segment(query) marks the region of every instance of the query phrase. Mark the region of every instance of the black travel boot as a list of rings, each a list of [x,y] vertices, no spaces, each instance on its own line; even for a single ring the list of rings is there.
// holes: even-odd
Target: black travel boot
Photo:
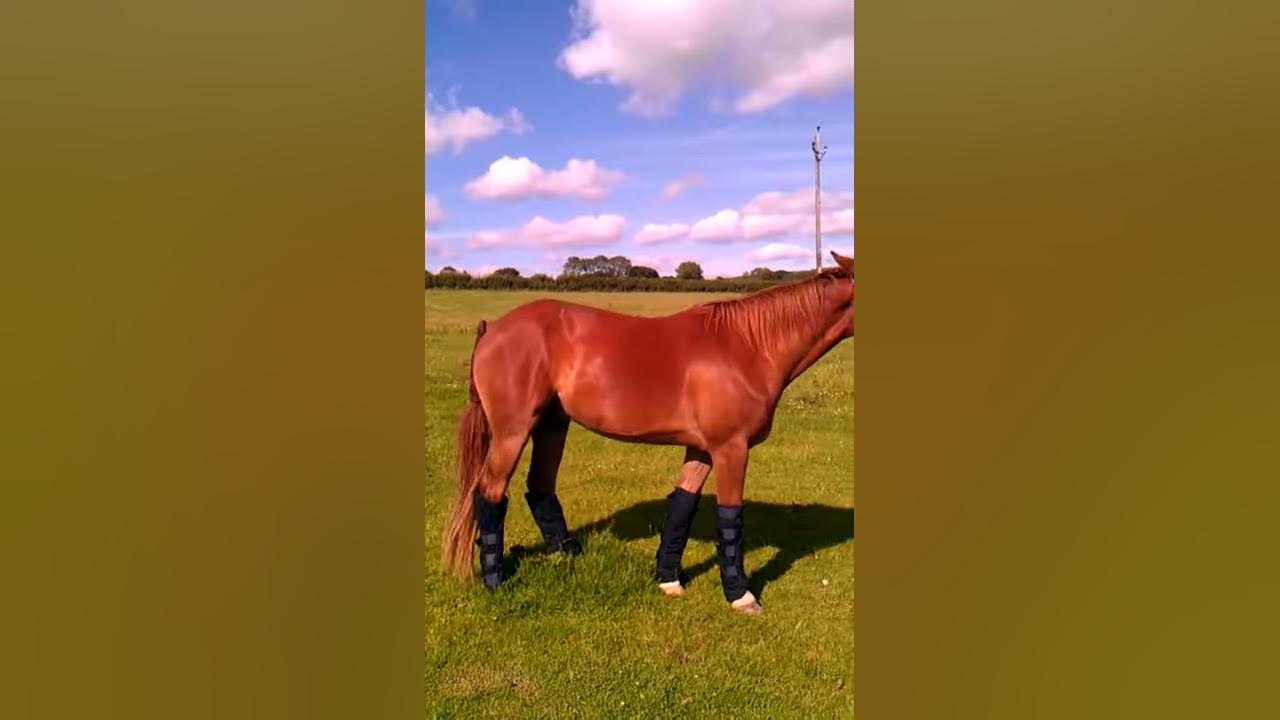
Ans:
[[[759,603],[749,589],[744,568],[742,541],[742,505],[731,506],[719,505],[717,509],[717,520],[718,550],[722,587],[726,598],[735,610],[749,614],[759,614],[761,610]]]
[[[484,586],[491,590],[496,589],[502,578],[502,558],[505,514],[509,500],[504,496],[499,503],[490,503],[477,491],[474,496],[474,510],[479,536],[477,542],[480,548],[480,558],[481,576]]]
[[[554,493],[545,493],[527,492],[525,498],[533,517],[543,536],[549,552],[557,552],[572,556],[580,555],[582,551],[580,544],[569,535],[561,504]]]
[[[693,520],[701,497],[700,493],[691,493],[681,488],[676,488],[667,496],[668,504],[666,516],[656,556],[656,575],[660,585],[670,588],[669,594],[679,594],[683,589],[671,584],[678,583],[682,556],[688,541]]]

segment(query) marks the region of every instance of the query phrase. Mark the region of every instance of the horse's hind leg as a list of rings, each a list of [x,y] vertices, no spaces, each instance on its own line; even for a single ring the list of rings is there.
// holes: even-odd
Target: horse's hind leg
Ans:
[[[480,538],[481,572],[485,586],[492,589],[501,582],[504,524],[508,504],[507,489],[524,447],[539,418],[540,412],[552,398],[550,383],[546,375],[544,339],[537,326],[516,318],[506,324],[497,323],[477,346],[472,360],[473,382],[489,424],[490,440],[483,468],[473,498],[473,505]]]
[[[705,452],[688,447],[676,487],[668,496],[668,507],[656,557],[656,573],[660,591],[670,596],[680,596],[685,593],[679,577],[682,556],[685,549],[704,483],[711,469],[711,459]]]
[[[528,429],[508,431],[499,434],[496,427],[486,458],[481,479],[475,491],[473,502],[479,537],[481,573],[483,584],[490,589],[496,588],[501,581],[501,576],[505,518],[508,503],[506,489],[528,437]]]
[[[554,401],[543,413],[532,433],[533,448],[525,498],[535,521],[543,535],[548,551],[574,555],[581,554],[581,545],[569,535],[562,507],[556,494],[556,480],[562,457],[569,424],[569,420],[559,406],[558,402]]]

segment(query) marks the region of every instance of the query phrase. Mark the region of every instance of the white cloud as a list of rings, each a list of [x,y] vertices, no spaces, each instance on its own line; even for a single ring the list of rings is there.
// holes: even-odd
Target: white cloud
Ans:
[[[598,215],[594,216],[580,216],[564,222],[554,222],[538,216],[516,229],[477,232],[471,235],[465,243],[472,248],[486,248],[519,246],[532,247],[589,247],[615,244],[621,237],[625,226],[625,218],[619,215]]]
[[[770,243],[748,253],[746,258],[758,262],[766,262],[789,259],[813,258],[813,247],[805,248],[797,245],[784,243]]]
[[[714,215],[697,221],[690,230],[690,238],[697,241],[712,242],[722,242],[740,239],[740,215],[736,210],[726,209],[720,211]]]
[[[458,257],[458,253],[443,242],[431,232],[424,233],[424,253],[429,266],[433,261],[444,260],[451,260]]]
[[[739,210],[726,209],[694,223],[688,236],[693,240],[704,242],[725,242],[779,238],[804,234],[813,235],[813,190],[800,189],[792,192],[767,192],[756,195]],[[853,192],[823,192],[823,235],[854,235]]]
[[[823,234],[840,235],[848,235],[852,236],[854,233],[854,210],[851,208],[842,210],[830,214],[824,213],[822,225]]]
[[[520,199],[535,197],[575,197],[586,200],[599,200],[604,198],[612,187],[624,178],[623,173],[601,167],[593,160],[570,159],[562,170],[547,171],[526,157],[514,158],[504,156],[491,164],[485,174],[468,182],[463,189],[470,197],[489,200]]]
[[[436,225],[443,221],[447,216],[437,196],[430,194],[425,194],[425,223],[427,228]]]
[[[752,215],[743,213],[741,217],[740,224],[741,234],[744,239],[753,239],[784,236],[797,233],[804,228],[807,219],[812,223],[811,216],[807,218],[800,214],[776,215]]]
[[[468,145],[488,139],[502,132],[508,132],[519,135],[529,131],[531,127],[517,108],[511,108],[502,116],[492,115],[474,106],[460,109],[455,106],[446,108],[435,103],[433,96],[428,96],[428,100],[425,118],[425,151],[427,155],[437,154],[448,147],[456,156]],[[452,102],[454,90],[450,90],[450,98]]]
[[[854,3],[849,0],[810,0],[786,3],[757,0],[704,0],[685,2],[638,3],[633,0],[578,0],[573,10],[574,26],[572,42],[560,52],[559,65],[576,79],[603,82],[624,88],[630,93],[622,106],[625,110],[650,115],[665,114],[679,98],[696,87],[730,87],[737,95],[727,104],[738,113],[752,113],[766,110],[797,96],[824,96],[854,85]]]
[[[789,192],[767,192],[758,194],[743,207],[743,213],[764,215],[779,214],[792,214],[807,213],[812,217],[814,206],[814,192],[812,188],[802,188]],[[855,195],[852,191],[835,193],[824,191],[822,195],[822,204],[824,212],[853,208]]]
[[[642,245],[650,245],[662,243],[685,237],[690,233],[690,227],[685,224],[650,224],[645,225],[634,237],[635,242]]]
[[[672,200],[692,188],[702,183],[703,177],[701,173],[695,171],[669,182],[663,187],[662,196],[665,200]]]
[[[846,2],[850,17],[847,36],[815,38],[816,46],[796,53],[785,61],[785,65],[770,73],[761,73],[758,81],[751,86],[749,91],[735,100],[734,109],[741,113],[752,113],[766,110],[799,95],[819,96],[832,94],[836,90],[853,87],[855,53],[852,20],[853,2]]]

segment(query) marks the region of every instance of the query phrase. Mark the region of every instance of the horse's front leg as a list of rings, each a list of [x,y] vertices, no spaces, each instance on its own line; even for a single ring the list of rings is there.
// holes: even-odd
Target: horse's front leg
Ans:
[[[722,586],[726,599],[734,610],[748,614],[756,615],[762,613],[762,607],[749,589],[743,561],[743,491],[748,458],[747,442],[743,441],[730,443],[712,450],[711,454],[716,477],[718,551]]]
[[[677,597],[684,595],[684,589],[679,577],[681,562],[704,484],[711,469],[711,457],[704,452],[688,447],[677,482],[677,486],[668,496],[667,512],[656,557],[656,572],[659,588],[665,595]]]

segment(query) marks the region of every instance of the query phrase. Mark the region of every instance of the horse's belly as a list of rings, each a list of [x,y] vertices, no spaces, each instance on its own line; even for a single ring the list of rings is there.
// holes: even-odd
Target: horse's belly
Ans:
[[[590,429],[605,434],[622,438],[641,438],[645,436],[674,433],[681,428],[678,409],[669,399],[657,394],[643,396],[616,392],[604,395],[587,392],[571,392],[560,395],[562,406],[571,418]]]
[[[665,377],[660,373],[635,372],[619,367],[586,369],[566,377],[557,389],[562,407],[573,420],[598,433],[619,439],[652,442],[682,442],[689,427],[683,405],[681,382],[677,377]]]

